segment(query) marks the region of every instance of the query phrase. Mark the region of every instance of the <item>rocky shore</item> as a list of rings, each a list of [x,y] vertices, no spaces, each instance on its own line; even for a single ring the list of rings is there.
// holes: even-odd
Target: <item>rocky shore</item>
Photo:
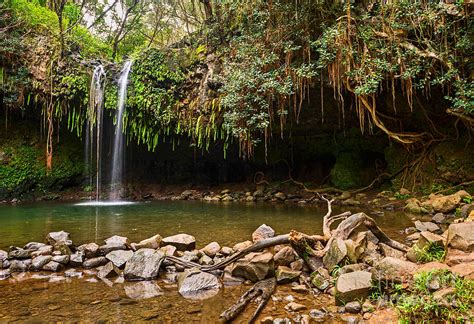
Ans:
[[[398,316],[405,316],[410,319],[417,316],[397,307],[397,300],[416,294],[421,279],[427,285],[424,298],[448,309],[458,316],[468,319],[472,311],[464,314],[460,306],[473,308],[472,294],[474,290],[474,206],[468,193],[460,191],[452,195],[431,197],[421,204],[432,221],[415,221],[413,226],[405,230],[407,251],[403,252],[383,243],[368,229],[359,229],[350,234],[347,239],[332,239],[328,241],[326,251],[315,271],[311,270],[313,265],[289,244],[280,244],[242,255],[229,264],[211,271],[206,271],[206,266],[217,265],[256,244],[275,237],[275,231],[267,225],[260,225],[248,240],[231,246],[222,246],[216,241],[198,249],[198,243],[192,235],[182,233],[163,238],[158,234],[138,242],[131,242],[125,237],[115,235],[107,239],[100,245],[95,242],[77,245],[71,240],[70,234],[64,231],[49,233],[43,242],[30,242],[22,247],[10,247],[9,251],[0,251],[0,281],[24,272],[40,272],[60,273],[67,277],[94,276],[110,285],[131,281],[147,282],[162,278],[176,285],[179,294],[185,298],[200,299],[213,296],[225,285],[249,284],[273,277],[278,285],[289,285],[294,295],[305,295],[315,299],[326,295],[335,302],[324,309],[310,309],[291,296],[279,301],[285,303],[286,318],[261,318],[261,323],[308,323],[312,321],[322,321],[341,316],[351,322],[376,318],[381,311],[392,306],[398,310]],[[472,300],[464,301],[458,287],[460,282],[468,288]],[[323,249],[312,245],[308,251]],[[147,297],[154,297],[151,290]]]

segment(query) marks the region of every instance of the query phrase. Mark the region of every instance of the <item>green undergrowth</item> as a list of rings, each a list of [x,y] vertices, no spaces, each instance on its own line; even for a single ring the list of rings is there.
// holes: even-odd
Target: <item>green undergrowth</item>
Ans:
[[[442,261],[444,260],[446,251],[445,251],[444,247],[434,242],[431,242],[427,244],[422,248],[417,247],[416,245],[413,247],[417,261],[424,263],[428,262],[439,261],[437,262]]]
[[[464,279],[452,273],[448,270],[432,270],[434,271],[424,272],[415,275],[413,284],[406,290],[400,289],[395,291],[395,298],[393,298],[393,303],[399,314],[401,323],[434,323],[432,322],[466,323],[473,320],[472,310],[474,305],[474,281],[469,279]]]

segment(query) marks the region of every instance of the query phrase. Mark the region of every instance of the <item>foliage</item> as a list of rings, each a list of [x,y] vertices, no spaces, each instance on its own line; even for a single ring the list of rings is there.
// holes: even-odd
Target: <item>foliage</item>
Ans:
[[[413,247],[416,259],[418,261],[423,263],[437,261],[439,262],[444,260],[446,252],[444,246],[441,246],[441,245],[434,242],[430,242],[427,244],[422,248],[417,247],[417,244]]]

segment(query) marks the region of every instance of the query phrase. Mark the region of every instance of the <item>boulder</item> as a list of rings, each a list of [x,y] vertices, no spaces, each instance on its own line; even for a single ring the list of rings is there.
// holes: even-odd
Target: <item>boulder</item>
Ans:
[[[429,199],[423,203],[423,206],[437,213],[449,213],[454,211],[458,207],[464,197],[472,197],[465,190],[461,190],[453,194],[445,196],[439,195],[431,195]]]
[[[197,270],[187,270],[178,275],[178,291],[183,297],[194,298],[204,298],[209,297],[213,295],[218,291],[221,286],[221,284],[217,277],[209,273],[204,272]]]
[[[117,267],[113,262],[108,262],[106,265],[102,266],[102,267],[97,274],[97,277],[102,278],[110,278],[115,277],[120,275],[120,271]]]
[[[406,200],[406,204],[404,208],[405,210],[413,213],[417,213],[419,214],[428,212],[426,208],[422,206],[422,204],[418,199],[414,198],[409,198],[411,199]]]
[[[37,250],[32,252],[31,255],[34,258],[38,256],[45,255],[51,255],[53,251],[53,246],[51,245],[46,245],[39,247]]]
[[[164,294],[161,288],[156,282],[152,281],[142,281],[140,282],[132,282],[134,283],[127,282],[124,286],[126,296],[132,299],[146,299],[156,297]]]
[[[46,246],[46,244],[37,242],[29,242],[23,247],[26,251],[27,250],[35,251],[44,246]]]
[[[46,240],[49,244],[54,246],[55,244],[60,243],[70,243],[70,233],[64,231],[60,231],[58,232],[51,232],[46,236]]]
[[[162,240],[162,244],[165,245],[171,245],[176,247],[178,251],[183,251],[194,250],[195,248],[196,242],[195,237],[187,234],[178,234],[176,235],[167,237]]]
[[[105,265],[105,264],[109,262],[110,261],[106,258],[102,256],[93,258],[89,259],[86,259],[82,264],[84,268],[92,268]]]
[[[46,271],[58,272],[63,270],[64,269],[64,265],[60,263],[53,261],[51,261],[49,262],[43,266],[43,270]]]
[[[238,252],[243,250],[249,247],[253,244],[252,241],[248,241],[250,240],[242,242],[241,242],[234,245],[232,249],[233,251]]]
[[[383,243],[379,243],[379,247],[384,257],[391,257],[405,260],[405,253],[396,249],[393,248]]]
[[[449,248],[451,249],[448,249],[445,261],[447,265],[452,266],[459,264],[474,262],[474,252],[470,252],[470,253],[455,249]]]
[[[269,238],[274,237],[275,233],[275,231],[269,226],[265,224],[263,224],[257,228],[252,234],[252,238],[253,242],[255,242],[263,240]]]
[[[242,277],[250,280],[254,282],[262,280],[269,276],[273,274],[274,270],[273,255],[269,252],[262,252],[258,253],[250,253],[243,258],[235,262],[234,266],[232,270],[232,276]]]
[[[369,294],[372,287],[372,273],[365,271],[354,271],[356,272],[347,273],[340,275],[337,280],[335,288],[336,288],[336,305],[343,305],[350,302],[358,300],[363,300],[368,297]]]
[[[434,232],[440,232],[441,230],[439,226],[434,223],[430,222],[427,222],[415,221],[415,226],[417,230],[421,232],[425,231]]]
[[[131,248],[128,238],[121,236],[115,235],[105,240],[104,239],[105,245],[100,246],[98,250],[100,255],[105,255],[112,251],[121,250],[127,250]]]
[[[301,274],[301,271],[295,271],[285,266],[278,266],[278,267],[275,274],[277,282],[283,284],[289,283],[291,282],[298,281]]]
[[[87,258],[93,258],[99,256],[99,245],[95,243],[90,243],[86,244],[83,244],[78,247],[77,246],[77,251],[82,252],[83,255]]]
[[[157,278],[159,274],[159,269],[161,264],[163,260],[164,254],[160,251],[149,249],[144,248],[137,251],[133,253],[133,255],[126,264],[124,271],[124,278],[128,280],[149,280]]]
[[[156,235],[141,241],[138,243],[132,243],[131,246],[133,250],[137,250],[141,248],[145,248],[158,249],[162,240],[162,237],[158,234],[156,234]]]
[[[234,253],[234,250],[232,248],[225,246],[221,248],[220,253],[224,255],[224,256],[228,256]]]
[[[360,235],[356,236],[356,240],[348,239],[343,242],[346,244],[347,254],[348,259],[349,257],[350,262],[354,263],[358,262],[360,258],[365,252],[367,248],[367,238],[364,231],[361,233],[357,233],[362,235]]]
[[[201,252],[212,258],[218,253],[221,249],[220,245],[216,242],[211,242],[203,248],[202,247]]]
[[[321,267],[311,274],[311,282],[314,287],[321,291],[325,291],[330,285],[330,280],[331,278],[328,271]]]
[[[164,255],[165,256],[173,256],[177,250],[175,246],[169,245],[165,245],[167,246],[164,246],[159,249]]]
[[[376,263],[372,269],[373,279],[379,281],[405,282],[411,280],[413,272],[416,270],[417,266],[416,264],[411,262],[391,257],[385,257],[385,258]]]
[[[454,265],[451,269],[452,272],[462,277],[468,277],[472,280],[473,280],[472,276],[474,273],[474,261],[472,262]]]
[[[35,271],[41,271],[44,265],[45,265],[51,261],[52,257],[50,256],[39,256],[33,259],[32,260],[32,264],[31,262],[30,270]]]
[[[60,264],[67,265],[69,263],[70,257],[69,255],[56,255],[58,256],[53,256],[51,260],[55,262],[62,263]]]
[[[331,240],[329,249],[326,253],[323,258],[323,263],[325,267],[326,268],[330,271],[340,262],[347,256],[347,248],[345,243],[344,240],[340,239],[341,238],[338,238]]]
[[[10,268],[10,272],[27,272],[31,264],[31,259],[26,259],[28,260],[11,260],[9,270]]]
[[[77,252],[75,253],[70,255],[70,261],[69,261],[71,266],[75,267],[82,266],[83,263],[85,258],[83,253],[79,252]]]
[[[291,263],[295,261],[295,253],[292,247],[288,246],[285,246],[274,255],[274,260],[276,265],[289,266],[290,266]]]
[[[362,310],[362,306],[360,302],[358,301],[352,301],[354,302],[350,302],[345,305],[345,311],[349,313],[357,314],[358,313]]]
[[[9,252],[8,257],[11,259],[19,259],[17,260],[25,259],[29,259],[31,256],[32,251],[28,250],[20,249],[16,249]]]
[[[57,251],[56,256],[57,254],[66,255],[71,255],[72,253],[71,248],[70,250],[70,245],[64,242],[59,242],[55,244],[54,247],[53,256]]]
[[[474,252],[474,222],[464,222],[466,223],[451,224],[448,229],[447,244],[448,248],[452,248],[466,252]]]
[[[130,250],[115,250],[117,251],[112,251],[107,254],[106,258],[110,261],[118,268],[122,268],[130,259],[133,256],[134,252]]]

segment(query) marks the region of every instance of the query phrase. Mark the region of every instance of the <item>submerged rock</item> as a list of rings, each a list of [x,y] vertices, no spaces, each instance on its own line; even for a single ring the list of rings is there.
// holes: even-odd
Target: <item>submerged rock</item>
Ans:
[[[129,261],[132,256],[133,256],[134,252],[130,250],[118,250],[110,252],[106,255],[107,259],[113,263],[116,267],[121,268]]]
[[[178,275],[178,290],[180,294],[184,297],[191,298],[207,298],[215,295],[221,286],[221,284],[217,277],[211,274],[197,270],[188,270]]]
[[[185,251],[194,250],[195,248],[196,242],[195,237],[187,234],[178,234],[176,235],[167,237],[162,240],[163,245],[170,245],[174,246],[180,251]]]
[[[124,278],[128,280],[149,280],[157,278],[159,274],[159,269],[161,264],[163,260],[164,254],[160,251],[149,249],[144,248],[137,251],[133,253],[133,255],[125,265],[124,274]]]
[[[265,224],[263,224],[255,230],[252,235],[252,239],[254,243],[255,242],[269,238],[274,237],[275,233],[275,231],[269,226]]]
[[[372,287],[372,273],[365,271],[357,271],[349,273],[343,274],[338,277],[336,284],[336,305],[343,305],[350,302],[358,300],[363,300],[368,297],[370,290]]]

